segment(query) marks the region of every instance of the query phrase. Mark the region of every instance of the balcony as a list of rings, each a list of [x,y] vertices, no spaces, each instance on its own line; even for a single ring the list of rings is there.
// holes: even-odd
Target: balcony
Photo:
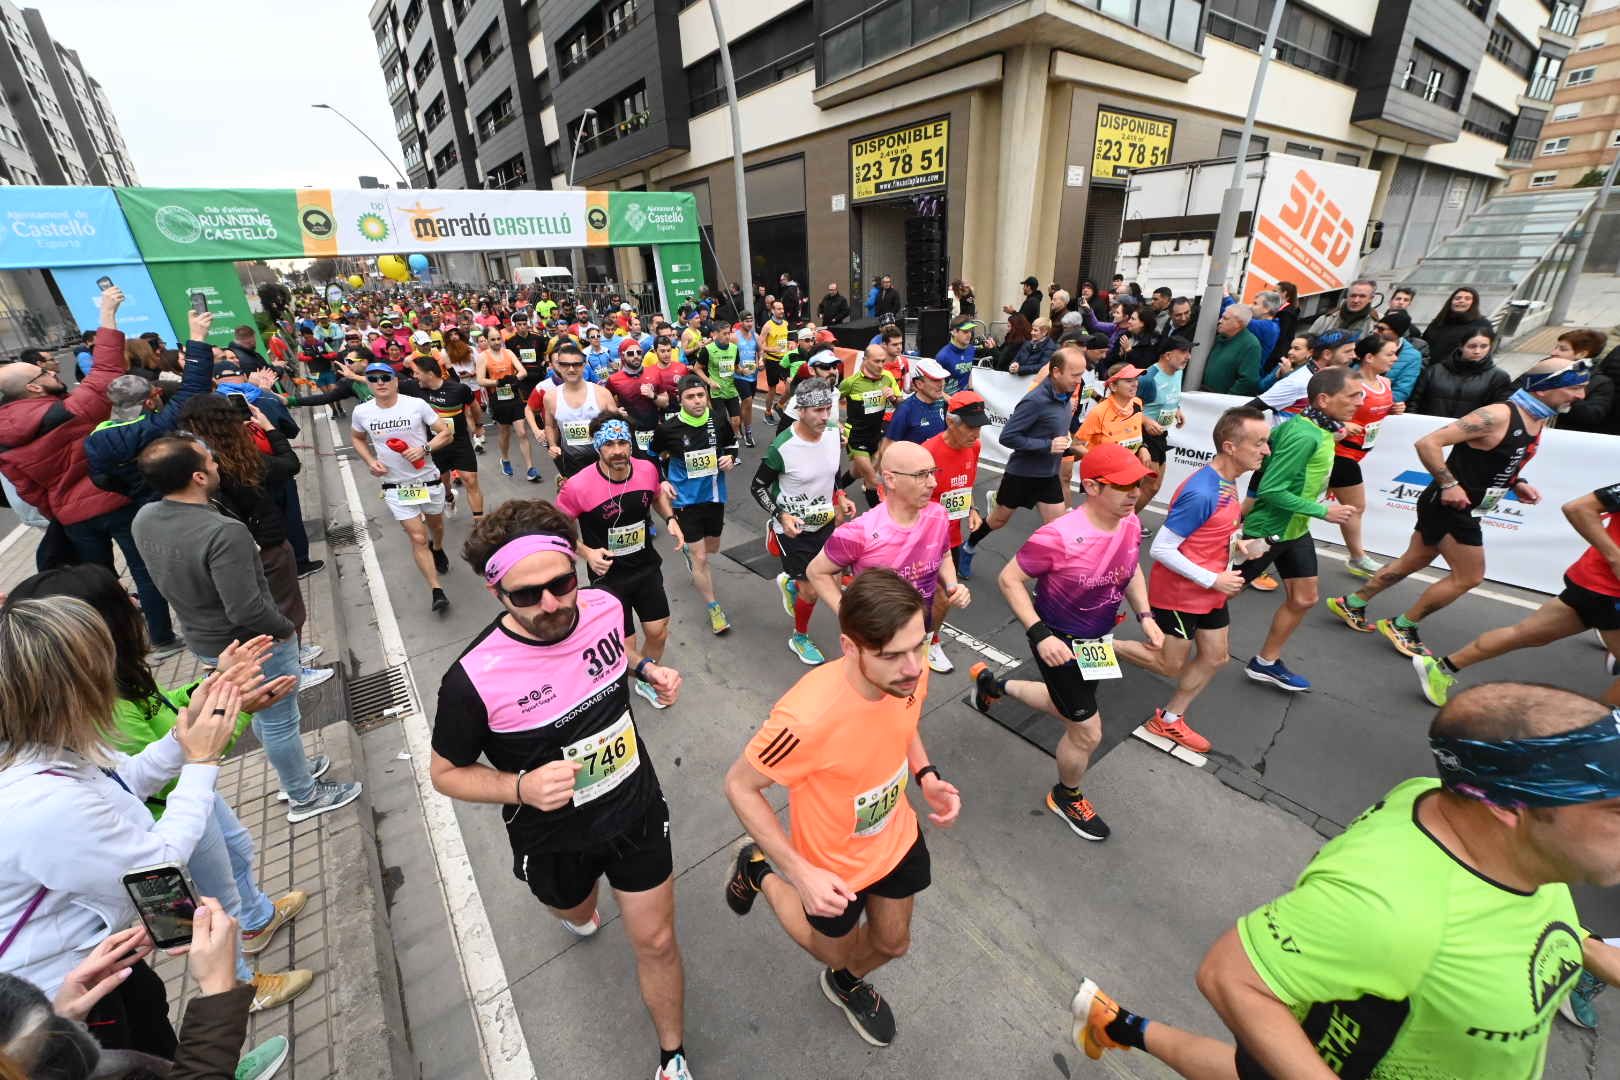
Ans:
[[[504,42],[496,38],[488,39],[489,43],[485,48],[476,51],[466,59],[466,84],[470,88],[507,49]]]
[[[799,73],[813,68],[815,61],[815,46],[813,42],[778,59],[735,77],[738,98],[740,99]],[[726,91],[722,85],[693,94],[690,99],[690,113],[695,116],[726,104]]]
[[[1540,102],[1551,102],[1560,82],[1557,76],[1550,77],[1544,76],[1535,79],[1529,83],[1524,96]]]
[[[592,36],[587,36],[595,31],[595,27],[588,27],[585,33],[572,36],[559,46],[558,79],[564,79],[583,66],[591,59],[606,50],[609,45],[625,36],[642,21],[644,4],[637,4],[629,7],[628,11],[611,20],[603,31]],[[585,20],[587,24],[600,21],[600,12],[595,12]]]
[[[620,120],[603,124],[594,132],[586,135],[579,140],[580,156],[605,147],[649,126],[652,119],[651,112],[645,110]]]
[[[1272,57],[1279,62],[1294,66],[1343,84],[1353,85],[1361,43],[1347,34],[1343,35],[1337,55],[1329,55],[1311,50],[1287,40],[1279,33]],[[1210,35],[1258,53],[1263,47],[1266,35],[1265,29],[1240,20],[1228,13],[1211,9],[1206,27]]]
[[[1581,14],[1581,5],[1564,2],[1558,2],[1545,29],[1567,38],[1573,38],[1579,25]]]

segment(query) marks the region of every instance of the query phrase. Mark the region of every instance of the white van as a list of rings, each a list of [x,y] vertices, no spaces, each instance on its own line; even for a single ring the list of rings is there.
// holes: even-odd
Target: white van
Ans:
[[[530,285],[539,284],[556,289],[572,285],[572,270],[565,267],[541,266],[524,266],[515,268],[513,272],[513,283],[517,285]]]

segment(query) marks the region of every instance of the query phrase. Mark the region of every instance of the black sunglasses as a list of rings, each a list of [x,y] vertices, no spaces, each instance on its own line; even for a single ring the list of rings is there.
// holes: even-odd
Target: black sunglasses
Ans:
[[[549,593],[559,599],[568,596],[576,590],[578,578],[577,571],[571,570],[546,582],[530,586],[509,590],[498,584],[497,591],[508,599],[514,608],[528,608],[538,605],[541,601],[544,593]]]
[[[394,376],[389,374],[375,373],[370,373],[365,376],[367,383],[385,383],[393,381]]]

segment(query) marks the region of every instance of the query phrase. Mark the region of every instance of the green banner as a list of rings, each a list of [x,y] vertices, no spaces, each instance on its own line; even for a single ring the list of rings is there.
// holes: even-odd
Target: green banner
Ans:
[[[186,336],[192,292],[202,292],[214,317],[208,340],[210,344],[223,347],[229,343],[237,325],[256,326],[255,314],[250,307],[234,265],[225,261],[187,262],[151,262],[148,269],[164,308],[177,332]]]
[[[672,318],[687,299],[696,297],[703,282],[703,271],[701,263],[701,249],[697,243],[658,244],[654,249],[658,277],[664,296],[664,313]]]
[[[237,260],[304,257],[305,245],[299,225],[299,193],[290,189],[227,190],[197,189],[119,188],[116,194],[146,262],[177,261]]]
[[[614,246],[669,244],[698,241],[699,237],[695,197],[689,192],[609,192],[609,243]]]

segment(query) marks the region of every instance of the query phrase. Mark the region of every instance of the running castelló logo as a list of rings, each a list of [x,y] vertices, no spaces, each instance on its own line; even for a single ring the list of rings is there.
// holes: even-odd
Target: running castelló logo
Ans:
[[[181,206],[170,204],[159,208],[154,215],[154,225],[165,238],[176,244],[191,244],[200,239],[212,241],[272,241],[278,239],[279,231],[268,213],[255,206],[206,206],[199,214]]]

